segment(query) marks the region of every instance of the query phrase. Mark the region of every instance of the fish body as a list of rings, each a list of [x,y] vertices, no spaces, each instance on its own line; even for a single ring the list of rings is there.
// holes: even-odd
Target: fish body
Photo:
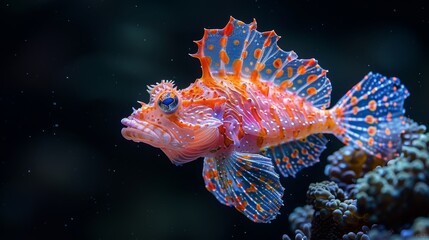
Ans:
[[[282,204],[283,188],[280,183],[278,172],[283,176],[294,176],[300,170],[316,163],[327,142],[324,133],[332,133],[345,143],[361,148],[369,153],[385,159],[395,155],[400,144],[400,134],[404,124],[403,100],[410,94],[397,78],[387,78],[379,74],[370,73],[350,90],[333,108],[328,109],[330,102],[331,84],[326,75],[327,71],[320,67],[315,59],[299,59],[295,52],[284,51],[276,45],[280,37],[273,31],[260,33],[256,29],[256,21],[246,24],[231,17],[224,29],[205,29],[203,38],[197,42],[198,50],[193,56],[201,60],[202,76],[186,89],[178,90],[171,81],[163,81],[149,87],[150,100],[121,121],[126,127],[122,129],[122,134],[126,139],[149,144],[162,150],[174,164],[181,164],[204,157],[203,177],[206,187],[221,203],[234,207],[255,222],[268,222],[276,217]]]

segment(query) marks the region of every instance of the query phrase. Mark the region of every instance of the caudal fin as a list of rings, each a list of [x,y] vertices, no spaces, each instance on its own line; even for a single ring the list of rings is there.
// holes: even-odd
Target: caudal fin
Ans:
[[[334,131],[338,138],[346,144],[350,144],[361,148],[370,154],[388,160],[396,155],[401,145],[401,140],[400,135],[406,122],[403,116],[405,111],[403,107],[404,101],[409,95],[408,90],[401,84],[399,79],[395,77],[387,78],[377,73],[370,73],[344,95],[331,111],[336,120],[337,129]]]

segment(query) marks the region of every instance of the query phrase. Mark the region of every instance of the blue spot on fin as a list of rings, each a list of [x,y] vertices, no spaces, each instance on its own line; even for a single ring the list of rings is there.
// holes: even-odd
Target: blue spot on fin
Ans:
[[[284,189],[281,185],[278,174],[275,172],[274,167],[270,159],[258,154],[243,153],[233,152],[227,159],[205,158],[204,162],[203,175],[207,189],[223,204],[234,207],[245,215],[254,222],[268,222],[274,219],[279,212],[280,207],[283,205],[282,201],[282,197]]]
[[[320,155],[326,147],[327,139],[321,134],[314,134],[305,138],[289,142],[279,145],[267,148],[265,150],[263,154],[268,157],[271,158],[277,167],[278,170],[284,177],[291,176],[295,177],[296,173],[302,169],[313,165],[318,162]]]

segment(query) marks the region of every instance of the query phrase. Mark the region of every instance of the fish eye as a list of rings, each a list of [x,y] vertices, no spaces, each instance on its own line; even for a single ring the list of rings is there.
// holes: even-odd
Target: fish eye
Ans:
[[[158,100],[158,105],[162,111],[168,114],[173,113],[178,107],[179,100],[177,96],[174,93],[170,92],[166,92],[161,95]]]

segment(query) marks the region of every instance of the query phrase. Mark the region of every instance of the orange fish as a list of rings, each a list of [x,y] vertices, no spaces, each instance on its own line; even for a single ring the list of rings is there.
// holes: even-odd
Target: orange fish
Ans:
[[[144,103],[127,118],[123,119],[122,135],[127,139],[148,144],[161,149],[174,164],[181,164],[204,157],[203,177],[207,188],[222,204],[234,207],[255,222],[268,222],[276,217],[282,204],[283,188],[280,183],[278,172],[284,176],[294,176],[301,169],[316,163],[327,142],[323,133],[333,134],[346,144],[351,144],[379,157],[387,159],[396,153],[400,143],[400,133],[403,127],[403,104],[408,92],[398,79],[370,73],[356,85],[329,111],[331,84],[326,75],[327,71],[321,68],[315,59],[298,59],[295,52],[281,50],[276,43],[280,37],[273,31],[259,33],[256,29],[256,21],[246,24],[231,17],[224,29],[205,29],[203,38],[197,42],[198,52],[192,55],[200,60],[203,75],[186,89],[178,90],[171,81],[165,81],[149,87],[150,102]]]

